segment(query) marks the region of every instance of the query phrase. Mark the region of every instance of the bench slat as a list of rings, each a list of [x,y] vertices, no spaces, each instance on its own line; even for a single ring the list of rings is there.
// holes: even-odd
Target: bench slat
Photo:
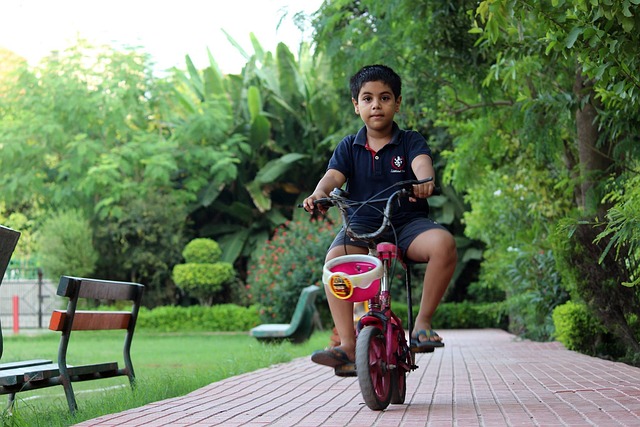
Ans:
[[[18,384],[22,384],[25,382],[24,377],[24,370],[20,369],[13,369],[9,370],[3,371],[0,377],[0,386],[13,386]]]
[[[46,366],[51,363],[51,360],[35,359],[34,360],[18,362],[12,362],[0,364],[0,386],[14,386],[18,384],[23,384],[25,381],[24,374],[27,370],[34,369],[41,366]]]
[[[72,330],[90,330],[127,329],[132,318],[130,312],[110,311],[76,311],[72,327]],[[63,331],[67,314],[66,310],[54,310],[50,320],[49,329],[55,331]]]
[[[113,300],[136,300],[143,291],[144,286],[140,284],[131,282],[122,282],[84,278],[80,278],[68,276],[62,276],[56,293],[60,296],[72,298],[79,286],[79,291],[78,296],[81,298]]]
[[[48,364],[52,362],[51,360],[39,359],[34,359],[34,360],[10,362],[0,364],[0,375],[3,375],[4,371],[24,367],[39,365],[43,365]]]
[[[74,366],[68,366],[67,370],[72,381],[76,381],[81,380],[82,377],[88,375],[92,378],[117,375],[118,371],[118,362],[106,362],[102,363],[90,364]],[[46,365],[39,369],[30,371],[26,370],[24,374],[26,381],[41,381],[56,377],[60,375],[59,365],[54,363],[55,364]]]

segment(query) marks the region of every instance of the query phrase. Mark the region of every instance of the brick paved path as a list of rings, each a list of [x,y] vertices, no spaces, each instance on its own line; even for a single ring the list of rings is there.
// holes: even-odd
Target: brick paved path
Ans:
[[[640,426],[640,369],[571,352],[558,343],[538,343],[520,340],[501,330],[439,330],[447,346],[429,354],[418,354],[419,369],[407,375],[406,405],[389,405],[386,411],[372,412],[363,402],[356,378],[341,378],[334,376],[332,369],[314,364],[307,358],[226,379],[197,390],[183,397],[168,399],[138,408],[84,422],[78,426],[368,426],[394,427],[399,426]]]

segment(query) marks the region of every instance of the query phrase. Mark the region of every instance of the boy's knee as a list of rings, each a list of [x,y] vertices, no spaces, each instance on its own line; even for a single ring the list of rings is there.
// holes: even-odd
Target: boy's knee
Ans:
[[[448,265],[455,265],[457,262],[457,250],[455,240],[452,235],[448,234],[441,235],[437,242],[434,246],[433,253],[431,259],[435,258],[439,259],[441,263]]]

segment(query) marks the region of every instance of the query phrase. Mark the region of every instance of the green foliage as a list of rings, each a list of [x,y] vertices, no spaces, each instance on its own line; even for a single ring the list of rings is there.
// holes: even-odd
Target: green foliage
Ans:
[[[90,221],[99,258],[95,274],[107,279],[140,281],[146,285],[145,304],[152,304],[173,297],[173,285],[167,281],[171,266],[179,259],[186,214],[184,207],[201,188],[186,188],[175,181],[180,169],[185,167],[180,153],[187,150],[168,140],[168,121],[164,114],[169,86],[154,77],[147,56],[140,52],[92,46],[80,41],[76,46],[51,56],[34,68],[21,68],[9,77],[12,83],[0,99],[0,147],[0,185],[3,189],[1,198],[8,212],[20,211],[36,224],[43,222],[57,211],[78,209]]]
[[[553,315],[553,320],[555,327],[555,338],[560,342],[568,349],[591,355],[609,355],[620,356],[620,347],[615,345],[615,340],[590,312],[585,304],[572,301],[567,301],[566,303],[555,308]]]
[[[89,214],[118,215],[122,210],[121,200],[170,190],[172,173],[177,167],[174,160],[176,148],[166,141],[161,117],[156,109],[165,89],[151,74],[151,68],[145,55],[134,51],[118,51],[103,47],[93,47],[83,41],[49,58],[34,69],[20,69],[10,90],[0,101],[0,114],[7,119],[1,122],[0,143],[3,147],[3,155],[0,161],[0,182],[3,188],[3,198],[12,206],[40,206],[46,199],[46,206],[54,210],[65,208],[80,208]],[[153,93],[158,99],[149,99]]]
[[[0,99],[0,184],[3,216],[23,213],[32,224],[38,224],[58,209],[80,209],[91,222],[100,259],[95,273],[105,278],[141,281],[147,286],[145,305],[174,303],[177,292],[170,276],[185,240],[185,226],[189,226],[190,235],[215,238],[222,248],[222,260],[243,268],[254,247],[291,216],[292,205],[302,192],[306,193],[322,172],[335,140],[326,137],[339,128],[337,95],[326,78],[327,63],[320,56],[312,56],[310,46],[301,46],[296,58],[283,43],[277,47],[276,56],[263,50],[254,38],[255,53],[240,76],[223,75],[210,54],[210,66],[198,71],[187,56],[186,72],[177,70],[168,78],[155,78],[149,58],[139,51],[92,45],[82,42],[48,58],[36,67],[16,67],[12,75],[2,75],[3,95]],[[24,244],[28,243],[28,231],[24,226]]]
[[[522,167],[526,159],[519,154],[513,153],[516,158],[514,163],[485,171],[482,183],[478,182],[469,193],[466,198],[471,208],[465,215],[467,236],[484,241],[487,245],[478,283],[473,287],[495,293],[501,291],[506,297],[504,306],[509,315],[509,331],[534,340],[549,340],[554,330],[551,315],[553,307],[566,301],[568,294],[562,287],[561,276],[556,267],[553,252],[546,237],[550,234],[550,222],[568,211],[568,204],[561,188],[554,188],[552,176],[548,170],[533,170]]]
[[[37,235],[38,249],[45,277],[56,279],[63,275],[69,275],[81,277],[90,276],[94,271],[98,257],[98,253],[94,248],[91,228],[89,223],[79,210],[71,210],[56,213],[42,224]]]
[[[145,285],[144,305],[151,306],[171,304],[175,301],[175,287],[170,278],[171,268],[181,260],[181,250],[185,243],[185,212],[184,207],[168,196],[158,194],[149,196],[143,199],[137,198],[129,200],[121,215],[108,217],[102,221],[95,220],[93,225],[96,247],[100,249],[101,255],[98,262],[97,275],[102,278],[138,282]]]
[[[549,250],[542,250],[532,253],[515,249],[515,253],[510,266],[507,277],[511,284],[506,291],[507,297],[504,303],[509,315],[509,330],[521,336],[538,341],[546,341],[552,338],[554,331],[552,316],[554,308],[568,299],[569,295],[563,287],[560,274],[557,270],[553,252]]]
[[[504,307],[501,303],[475,303],[468,301],[462,302],[444,302],[439,305],[432,320],[433,327],[436,329],[464,329],[487,328],[495,328],[506,329],[507,325],[507,318]],[[392,307],[394,312],[403,322],[405,328],[408,327],[407,304],[404,301],[400,302],[393,302]],[[413,305],[414,320],[418,312],[419,308],[417,305]]]
[[[232,38],[228,39],[241,51],[248,61],[240,76],[222,76],[211,56],[209,66],[202,71],[196,70],[188,57],[186,73],[177,71],[173,77],[180,102],[176,107],[185,128],[174,133],[178,140],[199,140],[204,144],[221,147],[232,156],[234,164],[224,164],[225,177],[210,179],[199,195],[191,216],[199,230],[198,235],[214,238],[223,249],[223,261],[244,264],[254,248],[266,240],[273,230],[291,217],[291,209],[300,194],[309,192],[323,171],[335,140],[326,138],[337,130],[339,108],[337,95],[327,80],[326,64],[321,55],[312,58],[309,46],[301,45],[296,59],[284,44],[278,44],[275,55],[264,50],[252,34],[253,55],[244,52]],[[211,137],[213,128],[220,127],[220,120],[208,110],[213,106],[223,106],[229,113],[222,122],[234,132],[226,140],[214,141]],[[206,166],[211,162],[202,162]]]
[[[603,262],[610,250],[615,249],[615,255],[616,261],[624,263],[629,268],[629,280],[620,283],[625,286],[633,286],[640,285],[640,175],[635,175],[625,182],[623,188],[619,191],[611,191],[605,200],[614,204],[606,214],[606,228],[596,237],[596,244],[604,239],[609,239],[609,243],[600,257],[599,262]]]
[[[419,130],[429,138],[441,183],[459,192],[434,210],[440,220],[449,224],[474,260],[483,248],[482,272],[472,294],[507,295],[509,312],[526,315],[517,322],[541,337],[549,334],[548,311],[566,297],[557,289],[559,272],[567,290],[588,289],[586,302],[593,313],[617,320],[610,325],[632,350],[632,315],[596,298],[638,282],[638,126],[639,5],[634,1],[555,0],[550,2],[516,2],[509,0],[442,2],[339,0],[324,3],[314,17],[315,49],[302,44],[296,58],[284,44],[273,53],[265,51],[252,35],[253,53],[242,52],[248,62],[240,75],[223,76],[210,54],[210,66],[198,71],[187,58],[187,70],[162,80],[153,76],[147,56],[137,51],[92,48],[83,43],[52,56],[36,68],[17,67],[14,74],[0,76],[0,178],[2,217],[11,219],[24,234],[18,250],[31,255],[34,230],[57,210],[78,209],[91,221],[99,257],[96,272],[100,277],[141,281],[146,284],[145,304],[172,303],[176,293],[170,274],[185,244],[185,225],[192,236],[214,237],[222,249],[222,260],[243,269],[249,255],[287,220],[299,196],[311,190],[324,170],[328,156],[340,137],[359,126],[348,99],[347,77],[365,63],[386,62],[403,76],[403,105],[398,120],[401,126]],[[589,224],[599,224],[595,233],[570,225],[550,243],[551,230],[575,208],[593,208],[598,216],[579,215]],[[279,282],[288,272],[264,277],[267,284]],[[637,285],[625,304],[638,304]],[[592,107],[594,115],[580,124],[576,121]],[[464,282],[477,275],[456,272]],[[256,302],[261,295],[250,289]],[[302,285],[289,298],[295,300]]]
[[[219,263],[193,263],[179,264],[174,267],[173,274],[173,279],[180,288],[186,292],[195,295],[200,295],[203,297],[221,292],[223,284],[231,281],[235,276],[235,271],[230,263],[217,262]]]
[[[211,239],[205,238],[197,238],[190,241],[185,247],[182,254],[187,263],[214,263],[219,262],[222,252],[217,242]]]
[[[219,261],[222,253],[218,244],[214,240],[206,238],[198,238],[189,242],[185,247],[182,253],[187,263],[175,265],[173,269],[173,279],[177,286],[185,292],[199,299],[201,304],[212,305],[214,301],[224,302],[222,295],[226,285],[232,284],[237,274],[231,263]]]
[[[257,306],[244,307],[233,304],[220,304],[212,306],[204,306],[196,305],[187,307],[173,306],[162,306],[151,309],[141,309],[137,323],[137,329],[165,332],[208,331],[224,332],[247,331],[260,323]]]
[[[326,252],[338,229],[336,222],[339,212],[335,209],[330,209],[326,219],[309,219],[308,214],[302,213],[294,220],[276,229],[272,238],[265,242],[252,256],[248,270],[247,289],[251,301],[260,305],[260,316],[264,323],[286,323],[290,321],[303,288],[313,284],[323,287],[322,280],[322,272]],[[315,303],[321,311],[326,304],[326,298],[321,291]]]
[[[598,262],[601,255],[610,243],[610,236],[602,237],[596,242],[597,236],[602,236],[604,225],[591,223],[588,219],[566,218],[552,236],[552,240],[559,270],[563,276],[563,282],[572,295],[572,299],[583,301],[605,330],[613,335],[631,352],[640,353],[640,337],[635,330],[635,319],[640,310],[640,288],[620,286],[622,282],[629,282],[632,273],[623,259],[617,259],[611,250]]]
[[[36,224],[23,212],[14,211],[7,215],[4,208],[4,204],[0,202],[0,224],[18,231],[21,233],[19,243],[16,248],[10,261],[12,263],[19,263],[22,265],[28,265],[37,251],[36,247],[37,243],[33,235]]]
[[[441,329],[452,329],[465,328],[469,329],[478,328],[498,328],[505,329],[508,319],[503,305],[499,303],[485,303],[481,304],[465,301],[458,303],[442,303],[438,308],[433,319],[433,324]]]

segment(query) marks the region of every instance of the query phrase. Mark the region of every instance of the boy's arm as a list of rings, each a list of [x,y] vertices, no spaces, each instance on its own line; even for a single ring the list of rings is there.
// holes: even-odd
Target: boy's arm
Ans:
[[[329,169],[318,183],[314,191],[311,195],[304,199],[303,204],[306,211],[313,212],[316,207],[313,202],[315,200],[329,196],[327,195],[335,188],[340,188],[346,181],[345,175],[334,169]],[[318,209],[323,213],[327,210],[323,207],[319,206]]]
[[[432,195],[435,188],[435,172],[431,157],[425,154],[420,154],[411,162],[411,167],[417,179],[420,180],[432,177],[432,181],[418,185],[414,185],[413,191],[416,198],[426,198]]]

